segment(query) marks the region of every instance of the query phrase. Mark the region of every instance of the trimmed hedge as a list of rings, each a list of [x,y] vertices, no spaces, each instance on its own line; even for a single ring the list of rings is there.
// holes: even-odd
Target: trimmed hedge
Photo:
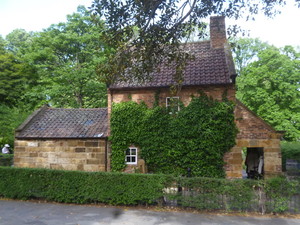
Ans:
[[[255,208],[257,208],[257,201],[254,188],[259,182],[252,180],[244,180],[240,179],[232,180],[225,179],[205,178],[197,177],[195,178],[178,178],[176,179],[179,186],[184,188],[181,193],[177,193],[176,199],[179,200],[182,205],[188,207],[193,207],[198,209],[213,210],[220,209],[218,210],[237,211],[255,211]]]
[[[247,180],[239,179],[235,180],[195,177],[191,178],[185,177],[176,177],[168,175],[148,174],[134,174],[99,172],[88,172],[22,168],[0,167],[0,197],[19,199],[42,199],[52,201],[70,203],[104,203],[116,205],[136,205],[155,204],[160,203],[164,199],[166,203],[174,203],[178,206],[206,210],[246,211],[283,213],[281,212],[299,212],[300,206],[299,198],[293,196],[300,196],[300,180],[289,181],[282,177],[275,178],[264,180]]]
[[[91,203],[95,202],[119,205],[151,204],[163,196],[163,188],[165,185],[166,177],[162,175],[140,174],[126,174],[116,173],[94,172],[68,171],[39,169],[19,168],[0,167],[0,196],[15,199],[33,199],[38,198],[53,201],[69,203]]]
[[[4,154],[0,153],[0,166],[12,166],[13,164],[14,155],[12,154]]]
[[[281,142],[282,160],[283,171],[286,171],[286,160],[289,159],[293,159],[298,161],[299,163],[300,161],[300,142]]]

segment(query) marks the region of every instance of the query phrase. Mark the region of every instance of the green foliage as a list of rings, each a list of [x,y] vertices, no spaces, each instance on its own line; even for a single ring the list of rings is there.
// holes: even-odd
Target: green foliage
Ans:
[[[11,166],[13,165],[13,161],[14,155],[12,154],[4,154],[0,153],[0,166]],[[0,150],[2,149],[2,145],[0,145],[1,146]]]
[[[26,30],[22,29],[16,29],[14,30],[6,36],[7,45],[6,48],[9,52],[13,53],[15,56],[19,56],[22,57],[22,55],[26,54],[26,50],[28,50],[30,45],[32,44],[32,40],[34,36],[34,33],[32,32],[26,32]]]
[[[283,168],[285,171],[286,160],[289,159],[293,159],[298,161],[299,163],[300,161],[300,142],[281,142],[282,161]]]
[[[91,107],[106,107],[106,85],[99,81],[96,71],[96,64],[101,60],[103,45],[100,37],[102,21],[96,17],[92,19],[87,9],[80,5],[78,12],[67,16],[67,22],[53,25],[42,32],[36,34],[32,41],[32,45],[26,54],[26,58],[27,62],[35,66],[39,75],[39,88],[31,91],[35,93],[42,93],[51,105],[55,107],[69,107],[76,108],[80,107],[84,108]],[[99,26],[95,26],[94,22],[98,22]]]
[[[27,117],[30,113],[31,112],[24,111],[18,108],[14,107],[10,107],[6,105],[2,104],[0,104],[0,128],[1,126],[0,133],[0,147],[4,147],[4,144],[9,144],[12,148],[14,145],[14,134],[15,130]]]
[[[99,16],[105,18],[105,30],[103,33],[103,40],[114,50],[106,54],[106,59],[99,67],[99,74],[105,77],[108,83],[112,82],[117,78],[123,79],[134,78],[131,80],[145,80],[146,76],[157,69],[157,65],[161,64],[162,61],[175,64],[177,71],[173,74],[174,78],[178,83],[182,82],[182,74],[186,62],[189,56],[180,45],[181,40],[188,40],[197,30],[200,38],[205,36],[206,23],[202,20],[210,15],[223,15],[229,18],[237,19],[243,17],[249,19],[259,12],[264,12],[266,16],[271,16],[277,13],[277,5],[284,6],[284,1],[278,1],[260,0],[257,5],[249,1],[241,0],[214,0],[210,1],[190,0],[162,0],[158,1],[116,0],[112,1],[104,0],[94,0],[91,9],[95,16]],[[233,33],[237,30],[234,26],[229,32]]]
[[[300,78],[300,53],[290,46],[280,49],[271,46],[263,50],[258,52],[256,60],[243,69],[243,73],[237,78],[237,85],[238,87],[237,98],[276,129],[286,131],[284,138],[288,141],[296,141],[300,139],[300,92],[299,90],[300,86],[299,82]]]
[[[23,199],[43,199],[51,201],[74,203],[95,203],[97,202],[118,205],[132,205],[153,203],[163,195],[162,191],[166,180],[165,176],[138,174],[128,174],[101,172],[62,171],[38,169],[23,169],[4,167],[0,167],[0,197]]]
[[[177,182],[180,187],[184,187],[185,190],[189,190],[191,192],[187,195],[179,193],[175,197],[183,206],[206,210],[214,210],[218,209],[230,211],[242,211],[253,210],[253,206],[255,205],[255,192],[253,186],[257,184],[257,182],[252,180],[235,180],[217,179],[196,177],[194,178],[184,178],[182,177],[177,179]],[[172,194],[168,197],[172,198]]]
[[[0,87],[1,85],[0,94],[0,103],[4,103],[10,106],[14,106],[18,105],[20,101],[20,97],[26,93],[27,88],[35,84],[36,76],[32,75],[33,69],[21,61],[14,55],[8,52],[4,51],[4,52],[0,53]]]
[[[234,121],[233,108],[233,104],[227,101],[220,102],[210,99],[204,95],[200,97],[193,97],[191,103],[186,107],[182,106],[180,111],[176,114],[169,114],[168,110],[159,106],[150,109],[144,104],[138,104],[132,101],[114,104],[111,117],[112,165],[113,171],[121,171],[125,166],[125,151],[131,144],[140,147],[140,153],[151,172],[181,175],[187,175],[187,169],[190,168],[192,176],[219,177],[224,177],[223,162],[224,153],[228,151],[235,143],[235,138],[237,131]]]
[[[6,40],[0,40],[0,85],[3,87],[0,92],[0,100],[11,106],[12,105],[25,110],[33,110],[47,103],[55,107],[93,107],[106,107],[106,85],[102,82],[100,82],[96,73],[96,65],[102,58],[103,45],[100,36],[103,26],[103,22],[97,17],[91,18],[89,11],[82,6],[79,6],[76,13],[67,16],[67,22],[52,25],[42,32],[28,33],[22,29],[17,29],[7,35]]]
[[[192,178],[150,174],[132,174],[118,173],[70,171],[39,169],[0,167],[0,197],[16,199],[37,199],[60,202],[85,204],[90,203],[103,203],[117,205],[140,205],[161,203],[163,197],[168,201],[173,200],[181,207],[195,208],[202,210],[216,210],[237,211],[241,212],[248,211],[253,211],[260,212],[260,207],[267,209],[267,212],[281,213],[289,210],[293,210],[292,206],[287,205],[294,194],[299,194],[300,186],[300,181],[289,181],[283,178],[275,178],[260,181],[239,179],[235,180],[196,177]],[[265,194],[267,199],[264,198]]]
[[[271,212],[276,212],[281,213],[287,211],[289,208],[289,204],[288,204],[291,197],[295,194],[299,194],[300,187],[299,182],[293,181],[287,181],[287,179],[283,177],[278,177],[270,179],[269,179],[265,181],[265,190],[266,196],[268,200],[267,205],[267,210]]]
[[[237,73],[239,75],[243,74],[245,68],[251,63],[256,60],[259,52],[266,49],[267,48],[271,46],[268,43],[260,41],[258,38],[252,39],[254,38],[240,38],[238,39],[231,39],[232,46],[232,50]]]

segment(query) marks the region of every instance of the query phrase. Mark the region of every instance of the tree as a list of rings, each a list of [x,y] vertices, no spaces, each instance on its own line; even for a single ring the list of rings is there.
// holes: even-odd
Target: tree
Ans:
[[[206,25],[202,19],[214,14],[221,15],[231,18],[239,18],[243,16],[250,19],[261,10],[268,16],[276,14],[276,6],[285,4],[285,0],[260,0],[255,3],[251,1],[241,0],[212,0],[208,1],[198,0],[157,0],[153,1],[143,0],[117,0],[113,1],[105,0],[94,0],[91,8],[95,16],[100,16],[105,18],[106,28],[102,35],[108,45],[114,50],[106,55],[106,61],[99,65],[99,74],[106,80],[108,84],[117,79],[126,79],[131,76],[140,81],[147,79],[147,75],[154,71],[162,61],[175,64],[176,68],[175,79],[179,86],[182,81],[182,72],[189,55],[180,48],[180,40],[186,39],[198,28],[203,31]],[[300,0],[295,0],[299,8],[300,6]],[[203,32],[198,35],[202,36]],[[231,32],[235,30],[234,27]]]
[[[257,60],[251,63],[243,69],[243,73],[237,78],[237,84],[238,88],[237,97],[252,110],[273,126],[277,130],[286,130],[285,139],[289,141],[296,140],[300,140],[300,53],[296,51],[293,47],[287,46],[282,49],[275,48],[274,46],[268,46],[265,50],[259,51]]]
[[[48,28],[34,37],[30,51],[26,56],[29,63],[36,67],[40,77],[38,86],[43,88],[36,91],[42,92],[52,106],[59,107],[102,107],[106,105],[106,87],[104,83],[99,80],[95,71],[96,63],[100,60],[103,47],[100,37],[101,28],[93,26],[95,21],[101,24],[100,18],[95,18],[91,19],[89,12],[81,5],[76,13],[67,16],[67,22],[52,25]]]
[[[271,46],[268,43],[260,41],[258,38],[252,39],[254,38],[240,38],[238,39],[233,39],[231,40],[232,46],[232,50],[235,64],[236,68],[237,74],[240,75],[243,73],[243,69],[252,62],[256,60],[257,60],[257,56],[259,52]]]
[[[31,112],[24,112],[23,110],[16,107],[10,107],[4,104],[0,103],[0,128],[1,126],[0,133],[0,144],[1,148],[5,144],[9,144],[10,146],[14,146],[14,134],[15,130],[26,118],[30,113]]]
[[[0,93],[0,103],[4,103],[9,106],[17,106],[22,95],[24,95],[26,91],[29,86],[33,86],[35,82],[35,78],[32,74],[32,69],[25,64],[18,60],[14,55],[3,50],[0,54],[0,88],[1,86]]]
[[[23,29],[16,29],[14,30],[6,36],[6,41],[8,42],[6,46],[7,50],[15,55],[21,56],[25,54],[26,54],[26,50],[28,49],[32,42],[32,37],[33,39],[34,33],[32,32],[27,32]]]

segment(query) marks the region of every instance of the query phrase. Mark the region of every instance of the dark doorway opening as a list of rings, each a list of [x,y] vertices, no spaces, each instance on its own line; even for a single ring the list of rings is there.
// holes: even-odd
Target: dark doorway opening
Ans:
[[[247,152],[245,161],[247,176],[247,178],[252,179],[259,179],[263,178],[264,172],[264,155],[263,148],[259,148],[257,147],[255,148],[247,148]]]

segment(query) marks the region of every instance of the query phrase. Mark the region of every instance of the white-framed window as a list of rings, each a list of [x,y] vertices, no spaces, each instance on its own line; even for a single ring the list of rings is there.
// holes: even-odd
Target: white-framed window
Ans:
[[[126,150],[125,155],[126,153],[125,160],[126,164],[137,164],[137,148],[133,147],[130,147]]]
[[[177,96],[173,97],[167,97],[166,100],[166,107],[168,110],[170,114],[176,113],[180,110],[179,103],[179,97]]]

